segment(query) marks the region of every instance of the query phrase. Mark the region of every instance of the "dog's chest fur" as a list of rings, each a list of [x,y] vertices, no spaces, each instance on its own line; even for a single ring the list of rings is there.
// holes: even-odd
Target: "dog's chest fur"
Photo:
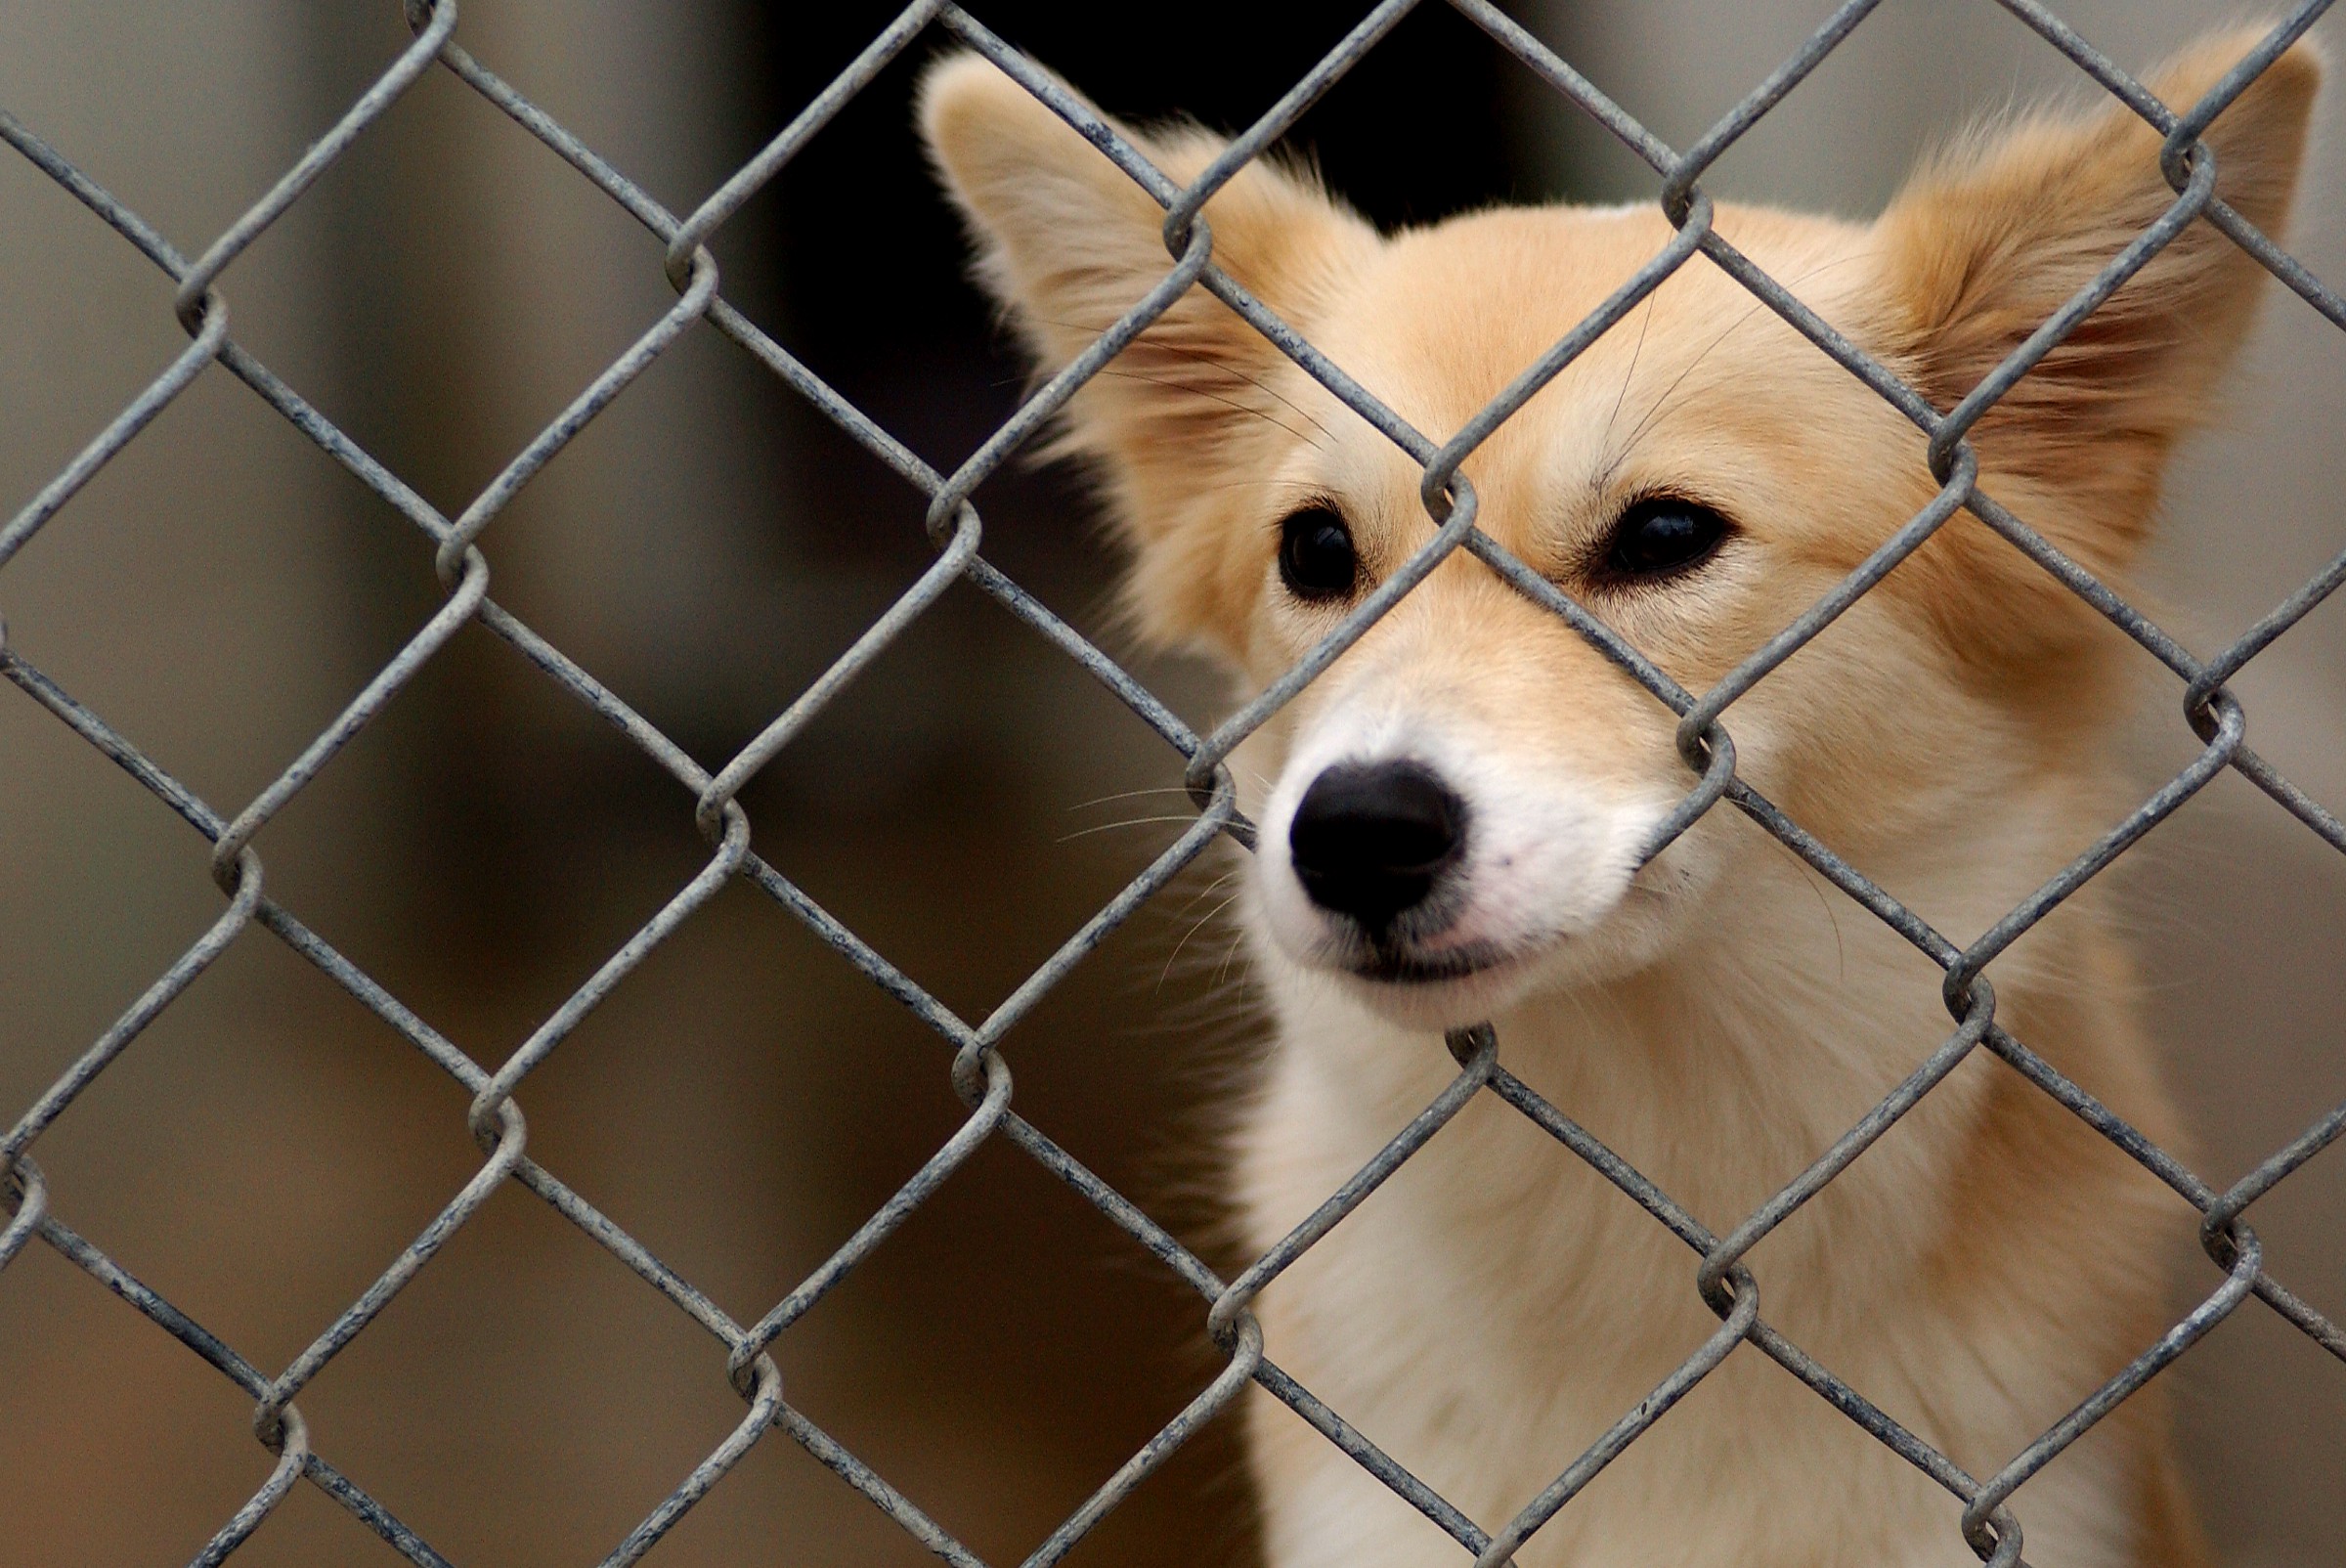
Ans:
[[[1482,1095],[1270,1288],[1260,1303],[1272,1359],[1488,1531],[1504,1523],[1718,1328],[1694,1288],[1699,1256],[1588,1165],[1494,1095]],[[1981,1131],[2009,1070],[1980,1052],[1750,1256],[1765,1319],[1841,1378],[1978,1475],[1993,1470],[2067,1411],[2128,1350],[2088,1328],[2099,1286],[2134,1281],[2124,1257],[2062,1256],[2061,1227],[2028,1234],[2026,1174],[1982,1168]],[[1948,1035],[1949,1020],[1887,936],[1850,926],[1834,944],[1830,987],[1784,984],[1783,956],[1725,950],[1624,987],[1565,993],[1499,1021],[1502,1062],[1720,1235],[1803,1168]],[[1957,1568],[1977,1561],[1958,1534],[1959,1503],[1755,1348],[1745,1344],[1614,1462],[1519,1554],[1525,1568],[1696,1564],[1758,1568]],[[1456,1073],[1439,1038],[1397,1030],[1323,992],[1276,996],[1282,1028],[1263,1092],[1240,1135],[1240,1200],[1252,1246],[1264,1249],[1359,1169]],[[1251,1430],[1274,1568],[1378,1568],[1444,1560],[1457,1547],[1289,1412],[1261,1397]],[[2020,1494],[2031,1560],[2070,1568],[2135,1568],[2136,1470],[2123,1429],[2095,1435]],[[2136,1238],[2135,1198],[2107,1192],[2108,1223]],[[1750,926],[1779,945],[1798,919]],[[1738,971],[1772,955],[1774,982]]]

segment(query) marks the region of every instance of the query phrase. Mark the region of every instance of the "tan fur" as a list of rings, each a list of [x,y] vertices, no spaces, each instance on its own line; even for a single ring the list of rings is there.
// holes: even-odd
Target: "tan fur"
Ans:
[[[1640,870],[1629,850],[1689,785],[1667,712],[1570,631],[1462,555],[1445,563],[1236,758],[1246,809],[1266,826],[1246,901],[1280,1042],[1237,1148],[1234,1185],[1251,1244],[1267,1247],[1367,1160],[1451,1077],[1441,1027],[1493,1017],[1505,1063],[1719,1232],[1788,1182],[1948,1034],[1935,968],[1724,807]],[[1484,529],[1700,691],[1822,594],[1934,493],[1914,427],[1699,257],[1541,392],[1468,460]],[[1262,1296],[1270,1356],[1486,1528],[1505,1521],[1716,1327],[1693,1290],[1694,1255],[1515,1112],[1485,1096]],[[2105,1141],[1982,1052],[1750,1256],[1768,1322],[1975,1474],[1991,1473],[2165,1328],[2163,1273],[2195,1216]],[[2114,632],[1975,520],[1960,518],[1727,714],[1744,776],[1945,934],[1969,941],[2094,838],[2128,806],[2101,743],[2127,653]],[[1283,592],[1275,563],[1281,518],[1309,501],[1337,506],[1375,579],[1431,536],[1413,464],[1202,290],[1194,290],[1073,402],[1064,442],[1095,465],[1131,560],[1127,596],[1146,634],[1218,657],[1251,694],[1323,637],[1343,611]],[[2152,132],[2115,109],[2019,121],[1938,158],[1870,226],[1721,204],[1716,223],[1739,248],[1946,408],[2169,202]],[[1217,261],[1422,432],[1445,438],[1669,240],[1653,209],[1497,209],[1382,237],[1295,171],[1257,163],[1207,203]],[[1747,1345],[1619,1459],[1519,1554],[1526,1568],[1933,1568],[1972,1563],[1951,1499]],[[2203,408],[2254,307],[2256,268],[2199,224],[2097,313],[1976,429],[1985,490],[2121,587],[2152,520],[2165,460]],[[921,109],[934,158],[981,244],[980,271],[1046,370],[1061,366],[1169,271],[1156,203],[1013,82],[966,57],[932,71]],[[1480,831],[1517,850],[1476,870],[1464,925],[1502,956],[1476,974],[1421,986],[1361,978],[1328,954],[1280,836],[1304,782],[1332,759],[1424,754],[1466,779]],[[2099,887],[2089,887],[1990,967],[2005,1025],[2164,1145],[2177,1139]],[[2199,1568],[2156,1387],[2105,1421],[2014,1499],[2039,1568]],[[1455,1546],[1267,1396],[1249,1413],[1251,1449],[1275,1568],[1387,1568],[1454,1560]],[[2219,193],[2269,232],[2284,222],[2320,63],[2300,45],[2214,123]],[[1710,503],[1738,531],[1699,574],[1655,588],[1592,581],[1588,562],[1625,505],[1661,491]],[[2204,42],[2151,79],[2164,101],[2185,108],[2254,41],[2245,33]],[[1201,169],[1219,144],[1181,129],[1138,142],[1178,182]]]

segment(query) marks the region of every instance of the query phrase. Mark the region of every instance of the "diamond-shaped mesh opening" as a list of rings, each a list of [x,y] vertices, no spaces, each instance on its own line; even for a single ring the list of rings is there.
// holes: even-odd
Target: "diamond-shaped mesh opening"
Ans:
[[[820,716],[746,800],[776,831],[759,836],[759,849],[835,915],[973,1020],[1000,1001],[1196,820],[1180,781],[1182,758],[1088,675],[975,591],[958,586],[862,675],[852,696]],[[886,820],[887,841],[851,857],[836,853],[836,822]],[[1025,733],[1035,738],[1015,753],[1001,747],[1002,735]],[[946,908],[959,935],[938,926],[935,913]],[[849,777],[871,781],[859,789],[843,788]]]
[[[2335,1365],[2294,1328],[2268,1313],[2241,1312],[2225,1322],[2172,1377],[2187,1459],[2201,1479],[2195,1492],[2209,1529],[2224,1532],[2243,1551],[2277,1561],[2319,1560],[2319,1535],[2346,1513],[2346,1503],[2321,1485],[2309,1465],[2346,1452],[2346,1419],[2333,1404],[2292,1397],[2291,1389],[2327,1381]],[[2316,1255],[2292,1256],[2290,1266],[2312,1281],[2324,1266]],[[2332,1280],[2337,1279],[2339,1256],[2334,1232],[2326,1246]]]
[[[14,328],[0,355],[0,408],[5,408],[13,435],[0,454],[0,471],[12,496],[29,496],[50,479],[103,424],[186,347],[186,335],[168,314],[171,283],[53,181],[22,161],[0,172],[0,196],[18,218],[0,237],[9,282],[6,298]]]
[[[683,1274],[750,1322],[799,1285],[970,1119],[947,1077],[951,1055],[934,1034],[752,887],[729,887],[594,1011],[533,1081],[532,1148],[550,1168],[579,1171],[585,1196]]]
[[[722,1379],[724,1348],[537,1198],[516,1188],[500,1192],[304,1396],[304,1408],[347,1434],[344,1456],[394,1510],[453,1560],[594,1561],[613,1547],[742,1417],[742,1405]],[[354,1556],[367,1548],[346,1516],[326,1519],[320,1537]]]
[[[2346,1096],[2346,1071],[2323,1037],[2338,982],[2319,935],[2346,895],[2346,870],[2328,856],[2309,852],[2306,831],[2243,779],[2221,778],[2112,872],[2122,886],[2154,890],[2128,902],[2143,907],[2141,940],[2148,954],[2146,985],[2175,1056],[2173,1066],[2194,1098],[2223,1092],[2231,1096],[2241,1117],[2204,1130],[2210,1177],[2227,1176],[2282,1142],[2323,1109]],[[2261,940],[2221,963],[2210,949],[2223,932],[2249,926],[2259,929]],[[2252,1054],[2239,1045],[2248,1038],[2264,1043]]]
[[[210,371],[159,415],[118,460],[99,472],[53,533],[44,530],[10,565],[22,584],[11,602],[10,645],[40,648],[57,676],[139,729],[159,761],[201,790],[254,793],[293,757],[439,607],[436,595],[403,620],[404,605],[335,613],[353,586],[342,577],[343,542],[351,533],[381,528],[354,499],[312,446],[226,375]],[[105,624],[91,624],[76,608],[92,595],[111,606]]]
[[[1222,1362],[1195,1330],[1195,1295],[1022,1154],[997,1143],[981,1150],[848,1278],[787,1331],[777,1347],[798,1409],[987,1561],[1020,1558],[1075,1510],[1121,1458],[1144,1444],[1216,1374]],[[965,1321],[1003,1337],[1008,1354],[978,1355],[959,1331],[938,1326]],[[1099,1560],[1115,1560],[1103,1544],[1084,1547]],[[1156,1354],[1169,1339],[1182,1342],[1175,1356]],[[1010,1486],[1007,1500],[988,1497],[996,1485]]]
[[[12,1104],[26,1106],[218,917],[218,893],[201,874],[203,855],[181,822],[145,791],[29,705],[14,704],[0,722],[0,781],[15,808],[0,818],[0,843],[19,874],[0,912],[0,972],[11,1001],[7,1051],[0,1064]],[[77,890],[70,897],[41,898],[49,888]],[[113,932],[126,912],[136,917]]]
[[[111,1241],[113,1257],[255,1362],[284,1363],[358,1294],[481,1165],[480,1152],[447,1118],[462,1102],[444,1078],[310,966],[273,941],[235,944],[83,1094],[42,1143],[56,1180],[94,1189],[78,1219]]]
[[[66,1560],[84,1552],[114,1560],[173,1560],[190,1556],[257,1485],[267,1459],[249,1443],[250,1399],[59,1253],[38,1245],[11,1266],[11,1285],[0,1319],[5,1326],[11,1418],[25,1467],[11,1488],[11,1550],[24,1561]],[[93,1499],[144,1497],[142,1505],[93,1506]]]

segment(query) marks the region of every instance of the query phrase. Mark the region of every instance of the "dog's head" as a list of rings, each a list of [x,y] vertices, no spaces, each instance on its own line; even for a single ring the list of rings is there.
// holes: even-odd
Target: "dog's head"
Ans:
[[[1757,836],[1708,821],[1642,865],[1654,829],[1691,787],[1670,712],[1563,623],[1461,552],[1450,558],[1288,707],[1238,759],[1261,832],[1251,900],[1258,923],[1292,963],[1339,977],[1382,1011],[1422,1022],[1460,1023],[1542,981],[1648,964],[1725,900]],[[1917,428],[1699,254],[1508,419],[1466,462],[1483,529],[1698,694],[1828,591],[1936,493]],[[1095,465],[1130,556],[1126,601],[1146,636],[1210,651],[1257,688],[1288,668],[1433,535],[1416,464],[1207,291],[1193,288],[1072,401],[1063,444]],[[2090,610],[1973,518],[1959,517],[1728,713],[1742,771],[1861,863],[1943,826],[1962,778],[1993,780],[2021,814],[2029,779],[2083,765],[2079,726],[2107,662]],[[1955,404],[2172,202],[2153,130],[2115,105],[2086,116],[2039,115],[1974,138],[1929,164],[1871,225],[1721,206],[1720,234],[1943,410]],[[1207,203],[1215,262],[1420,431],[1444,440],[1665,245],[1672,231],[1653,207],[1494,209],[1385,237],[1295,169],[1257,160]],[[2246,327],[2260,271],[2233,242],[2195,221],[1974,427],[1983,488],[2098,575],[2122,578],[2154,513],[2162,469]],[[933,157],[980,242],[980,272],[1046,370],[1064,365],[1169,272],[1160,207],[1077,132],[985,61],[963,56],[931,71],[920,109]],[[2284,219],[2320,68],[2304,45],[2271,66],[2208,130],[2222,198],[2269,232]],[[2249,47],[2244,37],[2210,41],[2150,80],[2162,100],[2188,108]],[[1197,130],[1124,134],[1176,182],[1198,175],[1222,145]]]

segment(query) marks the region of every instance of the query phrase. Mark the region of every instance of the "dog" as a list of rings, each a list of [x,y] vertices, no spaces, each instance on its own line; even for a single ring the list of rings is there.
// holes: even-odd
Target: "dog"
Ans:
[[[1489,1019],[1505,1065],[1721,1235],[1800,1173],[1950,1035],[1940,970],[1731,808],[1715,808],[1649,861],[1644,847],[1693,785],[1669,711],[1560,619],[1461,551],[1447,559],[1233,757],[1242,808],[1259,827],[1242,914],[1277,1041],[1232,1152],[1232,1189],[1249,1245],[1267,1249],[1371,1158],[1457,1074],[1442,1033]],[[1698,254],[1566,368],[1466,459],[1482,529],[1698,694],[1831,589],[1937,492],[1916,426]],[[1266,1289],[1257,1306],[1271,1359],[1486,1530],[1499,1528],[1718,1328],[1686,1246],[1522,1114],[1483,1094]],[[1748,1254],[1766,1323],[1975,1477],[1992,1474],[2157,1337],[2173,1320],[2163,1264],[2198,1218],[2106,1140],[1985,1051],[1976,1051],[1872,1148]],[[2134,804],[2107,759],[2139,654],[2092,609],[1976,519],[1961,514],[1724,714],[1742,778],[1956,941],[1988,930]],[[1148,643],[1205,652],[1250,696],[1286,671],[1434,535],[1418,466],[1204,288],[1192,288],[1071,400],[1058,449],[1089,465],[1125,556],[1124,604]],[[1932,156],[1870,224],[1719,203],[1716,231],[1942,411],[1954,405],[2171,203],[2156,132],[2116,104],[2006,118]],[[1501,207],[1381,235],[1295,164],[1256,159],[1205,204],[1216,263],[1420,431],[1447,438],[1673,239],[1654,205]],[[1516,1552],[1524,1568],[1953,1568],[1974,1563],[1955,1496],[1743,1343]],[[2197,220],[1995,404],[1970,432],[1983,489],[2104,581],[2124,587],[2152,528],[2167,459],[2206,408],[2259,300],[2261,269]],[[933,163],[975,237],[977,270],[1043,373],[1062,368],[1170,272],[1160,206],[1064,120],[988,62],[964,54],[932,65],[917,109]],[[2106,892],[2092,882],[1989,967],[1998,1022],[2164,1147],[2180,1143]],[[2039,1568],[2193,1568],[2204,1561],[2154,1382],[2025,1483],[2008,1503]],[[1397,1568],[1458,1561],[1456,1544],[1278,1401],[1256,1390],[1244,1421],[1273,1568]],[[2302,42],[2280,57],[2206,131],[2221,197],[2269,233],[2286,221],[2323,62]],[[2148,79],[2178,109],[2195,103],[2257,39],[2208,38]],[[1177,183],[1197,177],[1225,144],[1184,125],[1121,133]]]

